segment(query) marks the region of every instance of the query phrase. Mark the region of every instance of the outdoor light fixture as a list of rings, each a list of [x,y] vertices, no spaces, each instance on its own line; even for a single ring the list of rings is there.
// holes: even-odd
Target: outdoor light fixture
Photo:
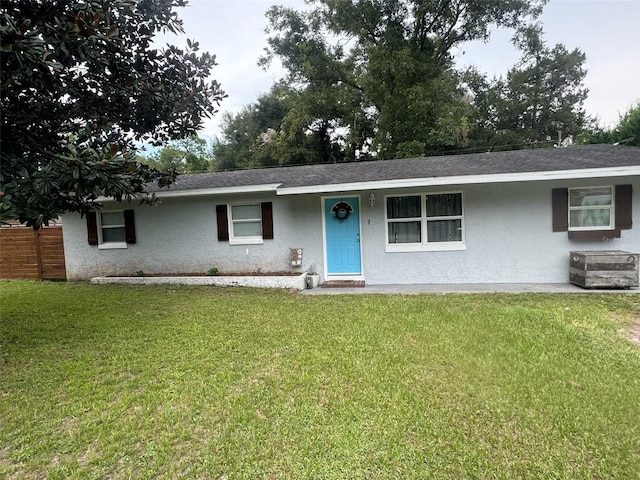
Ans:
[[[368,199],[370,207],[373,207],[375,204],[376,199],[374,193],[370,193],[368,197]]]

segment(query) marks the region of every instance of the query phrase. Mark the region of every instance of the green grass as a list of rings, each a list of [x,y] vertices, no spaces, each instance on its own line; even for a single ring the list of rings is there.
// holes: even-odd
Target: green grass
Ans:
[[[640,468],[640,346],[630,342],[622,332],[640,312],[638,295],[435,295],[413,296],[303,296],[284,292],[229,288],[89,286],[85,284],[0,281],[0,478],[222,478],[226,479],[409,478],[637,478]]]

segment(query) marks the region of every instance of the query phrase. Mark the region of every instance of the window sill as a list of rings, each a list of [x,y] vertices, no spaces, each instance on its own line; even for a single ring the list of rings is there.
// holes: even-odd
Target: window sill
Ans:
[[[258,237],[248,237],[246,238],[241,238],[229,239],[229,244],[232,245],[248,245],[263,244],[263,239],[262,237],[256,238]]]
[[[98,249],[106,249],[104,250],[111,249],[124,249],[128,248],[127,243],[125,242],[110,242],[108,243],[103,243],[98,245]]]
[[[568,238],[571,240],[601,240],[604,238],[621,238],[621,233],[620,229],[614,229],[612,230],[570,230],[568,233]]]
[[[461,251],[466,250],[466,245],[461,243],[446,243],[435,243],[426,245],[420,244],[398,244],[386,245],[385,251],[389,253],[402,252],[412,252],[435,251]]]

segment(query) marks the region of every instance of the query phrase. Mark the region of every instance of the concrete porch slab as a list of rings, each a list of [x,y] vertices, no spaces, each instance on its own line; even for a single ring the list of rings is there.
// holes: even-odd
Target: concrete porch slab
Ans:
[[[462,294],[487,293],[548,293],[585,294],[594,293],[617,294],[640,294],[640,289],[636,288],[626,289],[585,289],[569,283],[555,283],[551,284],[424,284],[402,285],[367,285],[361,288],[317,288],[305,290],[301,293],[308,295],[357,294],[426,294],[430,293],[437,294],[457,293]]]

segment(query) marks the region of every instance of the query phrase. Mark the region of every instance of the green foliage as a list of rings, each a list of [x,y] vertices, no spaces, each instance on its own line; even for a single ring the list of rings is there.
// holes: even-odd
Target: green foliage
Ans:
[[[209,171],[213,169],[213,165],[211,153],[208,148],[206,140],[199,137],[196,136],[170,142],[169,144],[141,159],[141,161],[161,171],[175,171],[179,173],[196,173]]]
[[[271,36],[266,56],[261,60],[264,66],[277,57],[288,71],[286,80],[298,93],[282,126],[286,147],[302,148],[309,143],[321,162],[369,157],[387,158],[446,150],[466,145],[469,126],[469,106],[457,73],[452,69],[451,50],[464,41],[487,39],[491,29],[497,27],[520,27],[528,16],[537,17],[544,2],[535,0],[492,1],[486,2],[465,1],[369,0],[358,2],[343,0],[318,0],[310,3],[314,7],[302,13],[285,7],[272,7],[267,14]]]
[[[218,268],[214,267],[212,267],[207,271],[207,275],[209,276],[213,276],[217,275],[218,271],[219,271]]]
[[[585,55],[578,49],[570,51],[560,44],[550,47],[544,41],[540,25],[531,21],[536,19],[547,0],[471,1],[366,0],[355,2],[348,0],[314,0],[308,10],[300,11],[277,5],[268,10],[268,49],[260,62],[266,69],[275,58],[286,68],[286,77],[268,94],[236,116],[226,115],[223,125],[224,134],[213,146],[218,169],[247,168],[278,165],[412,157],[475,148],[511,149],[552,144],[561,129],[564,136],[581,134],[586,122],[583,104],[588,91],[583,87]],[[521,60],[503,77],[491,80],[473,68],[461,73],[453,68],[452,50],[467,41],[487,39],[495,27],[515,29],[514,42],[522,52]],[[269,107],[278,104],[277,112]]]
[[[625,114],[620,116],[617,125],[609,129],[601,127],[594,119],[582,135],[580,139],[581,143],[610,143],[623,142],[628,145],[640,146],[640,101],[637,101],[635,105],[629,108]]]
[[[32,0],[7,0],[0,3],[0,77],[2,113],[2,140],[0,156],[0,213],[16,218],[36,228],[66,211],[86,212],[94,208],[97,197],[108,196],[121,200],[140,199],[154,201],[145,194],[145,184],[156,181],[165,186],[174,180],[175,172],[161,172],[138,163],[134,152],[134,141],[158,144],[196,134],[203,118],[212,114],[223,95],[218,83],[208,80],[216,59],[208,53],[198,54],[198,43],[188,41],[186,50],[171,46],[161,49],[151,47],[155,34],[162,31],[182,32],[181,23],[172,8],[186,5],[186,0],[107,0],[100,2],[55,2]]]
[[[587,72],[584,68],[585,56],[579,49],[569,51],[560,43],[551,48],[546,45],[540,24],[535,24],[518,29],[513,41],[523,51],[519,63],[507,72],[506,78],[501,77],[488,81],[474,69],[467,72],[465,79],[474,99],[471,129],[471,142],[478,145],[506,146],[510,148],[521,148],[526,145],[544,144],[549,145],[556,139],[560,130],[563,135],[579,136],[586,123],[583,103],[588,93],[583,84]]]
[[[640,100],[621,117],[617,126],[614,130],[616,141],[621,142],[627,140],[626,144],[631,145],[640,146]]]
[[[148,275],[142,270],[138,270],[140,271],[136,271],[135,274],[136,277],[145,277]]]
[[[627,339],[625,330],[640,311],[635,295],[351,295],[305,296],[278,291],[182,286],[94,286],[89,284],[3,281],[1,285],[2,325],[0,329],[0,478],[109,478],[440,479],[633,479],[640,470],[640,401],[640,347]]]
[[[236,115],[225,113],[222,120],[222,138],[213,140],[212,154],[217,170],[229,170],[275,166],[287,162],[281,159],[281,146],[283,142],[281,131],[283,121],[289,110],[290,97],[296,94],[283,85],[275,84],[268,93],[260,96],[256,102],[245,107]]]

